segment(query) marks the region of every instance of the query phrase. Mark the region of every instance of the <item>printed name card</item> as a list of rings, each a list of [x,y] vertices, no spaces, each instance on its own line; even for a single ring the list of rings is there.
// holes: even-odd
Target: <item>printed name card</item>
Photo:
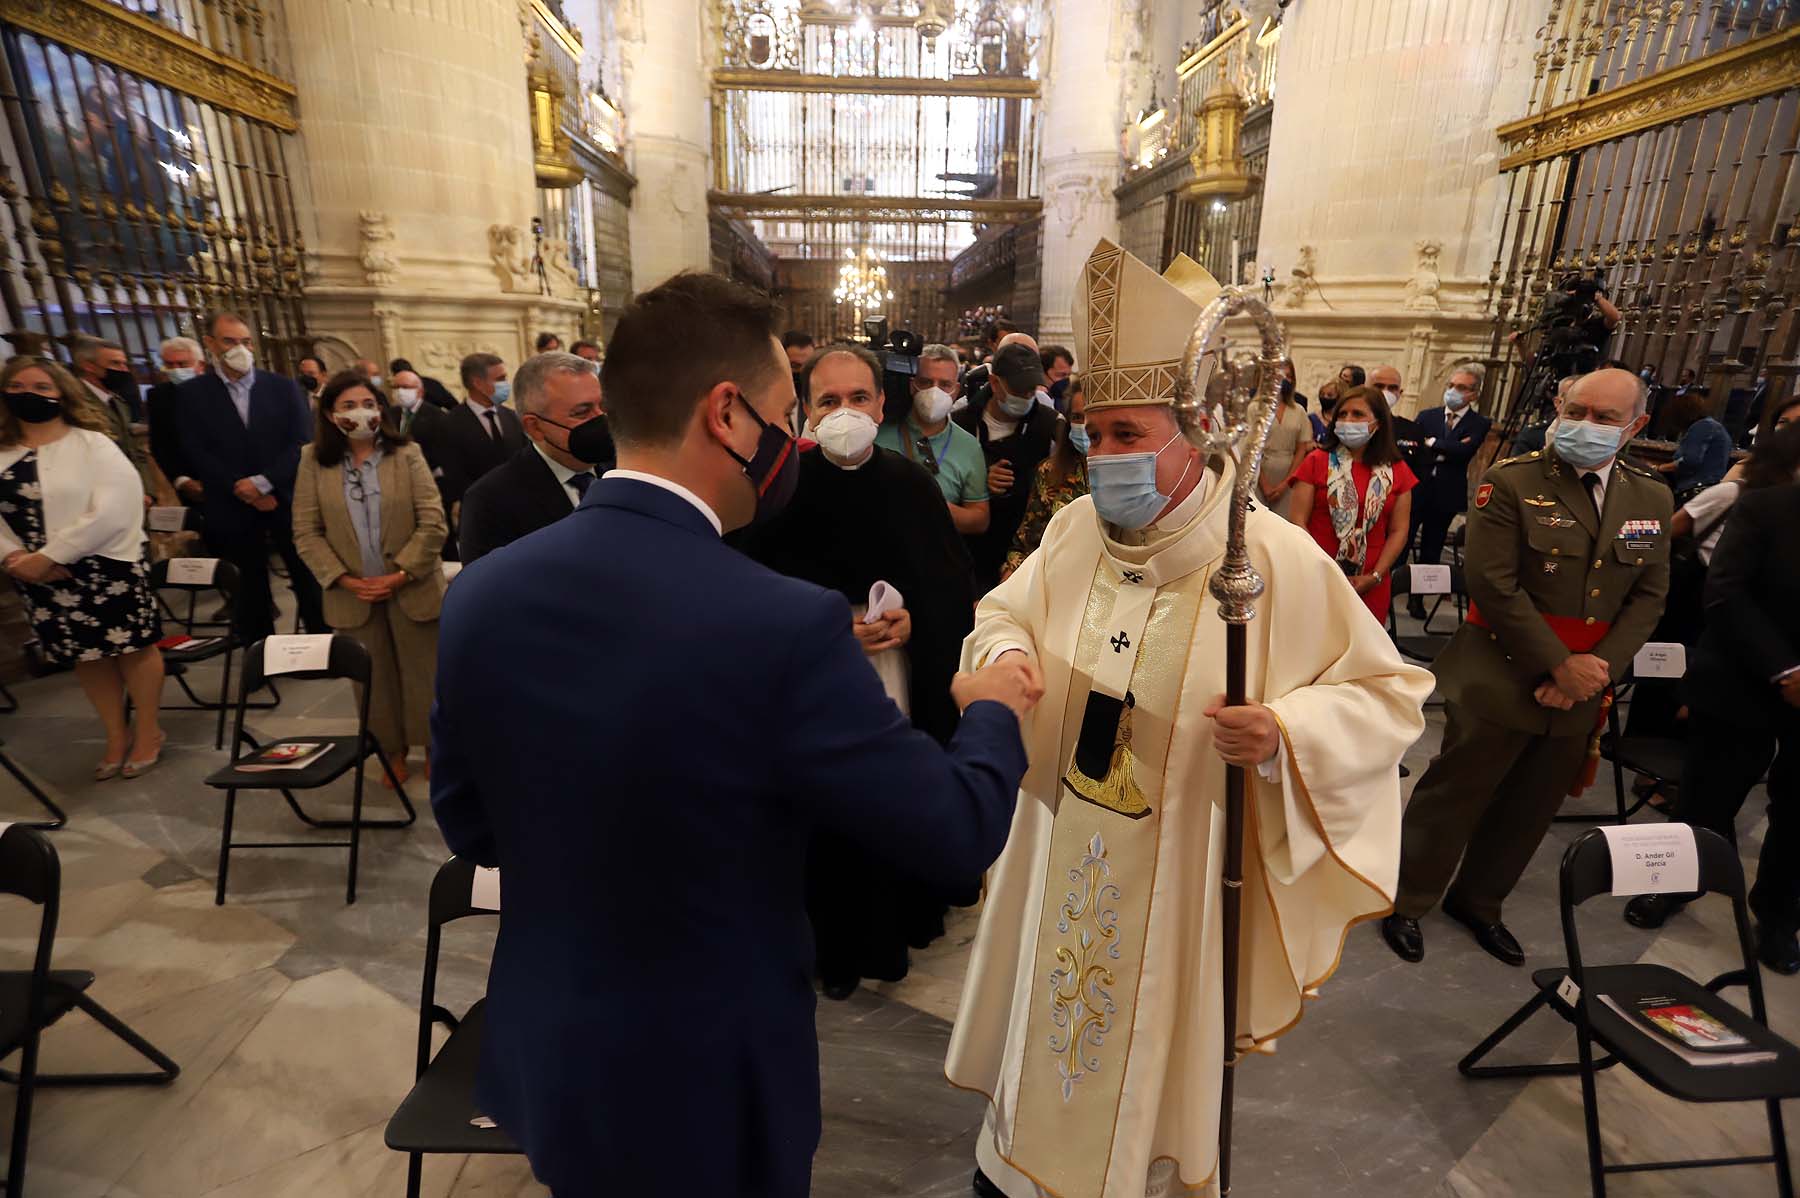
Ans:
[[[1634,657],[1633,670],[1638,678],[1680,678],[1685,675],[1686,665],[1685,646],[1681,643],[1647,642]]]
[[[148,513],[148,526],[151,531],[164,532],[182,532],[186,518],[187,509],[180,506],[153,506]]]
[[[1649,825],[1603,826],[1601,830],[1607,841],[1612,863],[1612,895],[1621,897],[1657,893],[1686,893],[1698,890],[1698,855],[1693,829],[1682,822]]]
[[[1452,590],[1452,571],[1449,565],[1412,564],[1410,573],[1411,593],[1421,595],[1441,595],[1450,594]]]
[[[167,563],[166,581],[172,585],[195,586],[209,586],[213,583],[218,559],[214,558],[170,558]]]
[[[470,904],[473,909],[496,911],[501,910],[501,891],[500,870],[496,868],[477,867],[474,872]]]
[[[328,669],[332,634],[304,634],[300,635],[271,635],[265,639],[264,673],[268,675]]]

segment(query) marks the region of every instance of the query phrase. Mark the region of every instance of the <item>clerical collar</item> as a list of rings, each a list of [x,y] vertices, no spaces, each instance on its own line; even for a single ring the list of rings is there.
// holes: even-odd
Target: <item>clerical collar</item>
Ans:
[[[830,453],[821,445],[819,451],[824,460],[833,467],[845,471],[854,471],[859,470],[867,465],[874,459],[876,451],[875,447],[871,446],[860,460],[853,462],[843,462]]]
[[[1232,466],[1225,460],[1217,470],[1208,467],[1196,489],[1154,527],[1129,532],[1101,524],[1103,555],[1122,582],[1158,588],[1209,566],[1224,554],[1230,500],[1233,496]]]
[[[1106,527],[1107,536],[1122,545],[1136,547],[1152,546],[1187,527],[1203,507],[1211,486],[1211,476],[1202,461],[1200,480],[1191,493],[1156,521],[1140,530],[1126,530],[1111,526]]]

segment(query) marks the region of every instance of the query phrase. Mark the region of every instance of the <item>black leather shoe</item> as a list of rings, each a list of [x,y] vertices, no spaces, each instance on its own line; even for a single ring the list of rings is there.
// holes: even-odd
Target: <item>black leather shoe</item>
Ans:
[[[1664,894],[1644,894],[1631,899],[1625,908],[1624,917],[1629,924],[1642,929],[1656,929],[1662,927],[1667,919],[1681,912],[1687,904],[1687,900]]]
[[[1381,935],[1392,951],[1403,960],[1412,963],[1419,963],[1424,957],[1424,945],[1421,928],[1417,919],[1392,913],[1381,921]]]
[[[1415,596],[1409,600],[1407,612],[1412,619],[1423,621],[1427,618],[1427,613],[1422,599]]]
[[[1005,1194],[978,1168],[973,1175],[972,1186],[974,1194],[981,1198],[1006,1198]]]
[[[1516,939],[1502,922],[1487,923],[1449,906],[1444,906],[1444,913],[1469,929],[1473,934],[1479,946],[1490,955],[1504,963],[1513,966],[1523,966],[1525,953]]]
[[[843,1001],[848,999],[858,990],[860,983],[860,978],[852,977],[848,979],[823,979],[821,988],[825,997],[837,1001]]]
[[[1777,973],[1790,976],[1800,972],[1800,942],[1793,931],[1778,931],[1764,926],[1758,933],[1758,958],[1765,967]]]

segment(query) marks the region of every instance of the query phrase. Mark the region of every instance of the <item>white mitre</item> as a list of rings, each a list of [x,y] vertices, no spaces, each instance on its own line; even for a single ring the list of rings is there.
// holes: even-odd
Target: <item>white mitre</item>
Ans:
[[[1184,254],[1178,256],[1163,275],[1112,242],[1101,239],[1082,270],[1072,317],[1082,370],[1082,386],[1088,412],[1116,407],[1174,403],[1183,352],[1203,307],[1224,290],[1209,272]]]

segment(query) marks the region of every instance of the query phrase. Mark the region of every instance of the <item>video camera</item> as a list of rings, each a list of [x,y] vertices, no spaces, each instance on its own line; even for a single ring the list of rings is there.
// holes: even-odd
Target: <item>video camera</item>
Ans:
[[[882,379],[884,423],[904,420],[912,408],[911,380],[916,376],[924,341],[918,333],[903,329],[889,330],[888,319],[884,314],[863,319],[863,334],[869,348],[881,360],[883,367]]]

